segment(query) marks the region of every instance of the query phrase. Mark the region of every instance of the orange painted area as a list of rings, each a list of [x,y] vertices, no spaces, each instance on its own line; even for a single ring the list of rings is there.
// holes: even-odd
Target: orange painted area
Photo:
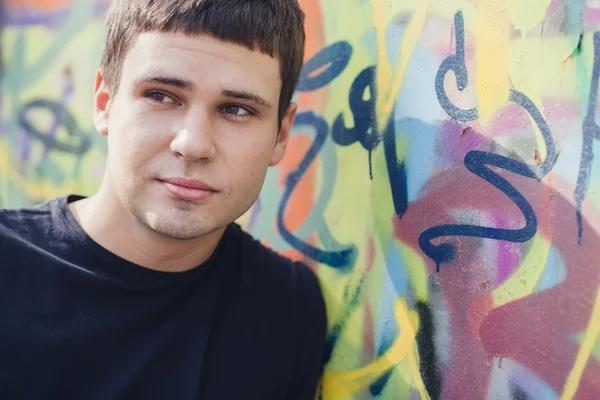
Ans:
[[[315,201],[316,169],[316,160],[309,167],[296,187],[287,205],[284,220],[285,225],[290,232],[294,233],[299,229],[309,216]],[[305,13],[305,30],[306,34],[305,51],[305,61],[309,59],[324,47],[325,43],[321,7],[318,0],[299,0],[300,5]],[[281,172],[281,179],[279,185],[283,187],[286,179],[291,172],[295,171],[311,145],[313,139],[309,136],[299,135],[293,137],[290,141],[286,155],[278,167]],[[299,110],[313,110],[322,114],[327,102],[327,87],[317,91],[299,93],[298,100]],[[309,262],[303,254],[294,249],[290,249],[281,253],[293,259]],[[307,241],[313,245],[316,241],[316,235],[312,232]]]
[[[290,232],[294,232],[298,230],[309,216],[315,200],[315,190],[316,166],[314,161],[306,171],[297,185],[286,207],[286,212],[284,216],[284,224]],[[311,146],[312,140],[309,136],[301,135],[291,137],[286,155],[278,167],[280,168],[282,173],[279,185],[283,187],[286,179],[289,174],[297,169],[300,163]],[[295,259],[298,259],[298,255],[293,252],[288,255]]]
[[[55,8],[61,8],[70,5],[72,2],[72,0],[8,0],[8,6],[18,8],[31,8],[38,9],[43,11]]]
[[[309,167],[297,185],[287,206],[284,221],[287,228],[293,232],[300,228],[312,209],[313,201],[307,201],[307,199],[314,200],[314,183],[316,172],[315,161]],[[279,165],[282,170],[283,175],[279,183],[282,187],[288,175],[298,167],[310,147],[312,140],[309,136],[299,135],[291,138],[288,146],[289,152]]]
[[[305,13],[305,30],[306,34],[305,53],[305,62],[325,47],[324,30],[322,16],[322,12],[319,0],[300,0],[299,2],[301,7]],[[323,111],[327,102],[327,87],[311,92],[303,92],[299,94],[298,99],[300,109],[312,109],[318,111]]]

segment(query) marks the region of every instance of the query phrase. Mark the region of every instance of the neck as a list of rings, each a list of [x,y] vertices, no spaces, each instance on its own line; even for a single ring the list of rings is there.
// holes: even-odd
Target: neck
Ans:
[[[102,188],[98,193],[88,198],[71,203],[69,207],[74,216],[84,230],[92,239],[111,252],[131,262],[150,269],[168,272],[180,272],[194,268],[202,264],[212,255],[225,231],[223,228],[196,239],[182,240],[167,237],[154,231],[139,221],[127,211],[116,197],[108,195]]]

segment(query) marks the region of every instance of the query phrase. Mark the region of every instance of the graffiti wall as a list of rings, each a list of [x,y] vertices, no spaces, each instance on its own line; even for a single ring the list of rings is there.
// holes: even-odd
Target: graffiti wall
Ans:
[[[600,75],[600,2],[595,0],[301,0],[307,15],[307,50],[305,66],[296,92],[300,106],[290,150],[282,164],[270,171],[259,200],[240,222],[259,239],[286,255],[306,262],[318,272],[327,299],[329,318],[328,361],[321,394],[322,399],[600,399],[600,118],[596,118]],[[103,0],[8,0],[3,12],[0,136],[0,203],[4,208],[30,204],[68,193],[91,194],[100,184],[107,145],[92,126],[92,83],[103,45],[102,16],[109,5]]]

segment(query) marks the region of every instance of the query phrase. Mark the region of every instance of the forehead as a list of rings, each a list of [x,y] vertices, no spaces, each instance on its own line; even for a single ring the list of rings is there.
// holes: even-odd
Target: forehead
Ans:
[[[122,83],[134,82],[138,77],[156,74],[192,81],[199,89],[208,90],[212,88],[220,90],[224,88],[254,92],[258,92],[276,103],[281,87],[281,78],[278,60],[258,51],[254,51],[240,45],[222,41],[207,35],[190,36],[179,33],[148,32],[140,34],[128,52],[123,63]]]

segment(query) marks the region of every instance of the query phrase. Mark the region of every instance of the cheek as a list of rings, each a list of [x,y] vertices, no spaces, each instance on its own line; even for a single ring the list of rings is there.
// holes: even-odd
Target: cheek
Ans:
[[[166,147],[168,148],[169,136],[162,123],[154,118],[135,115],[133,111],[124,118],[117,118],[111,122],[109,133],[109,152],[117,156],[120,164],[129,169],[138,168],[146,163],[153,158]]]
[[[268,143],[253,141],[248,143],[244,143],[238,142],[236,147],[238,151],[227,151],[228,164],[230,165],[229,172],[233,182],[235,179],[235,187],[248,187],[255,186],[258,182],[261,184],[269,164],[270,159],[273,149],[273,144]]]

